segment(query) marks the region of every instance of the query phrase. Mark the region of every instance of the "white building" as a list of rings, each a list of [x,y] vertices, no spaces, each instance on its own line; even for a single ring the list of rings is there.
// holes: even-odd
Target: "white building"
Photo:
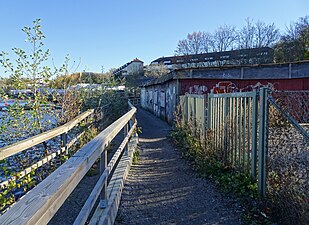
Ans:
[[[139,74],[143,73],[143,66],[144,62],[136,58],[129,62],[118,68],[113,72],[113,75],[119,75],[126,76],[130,75]]]

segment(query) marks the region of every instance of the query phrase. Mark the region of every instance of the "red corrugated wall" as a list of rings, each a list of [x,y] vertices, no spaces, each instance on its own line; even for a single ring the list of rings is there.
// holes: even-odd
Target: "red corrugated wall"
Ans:
[[[309,90],[309,78],[296,78],[292,79],[276,79],[254,80],[245,80],[215,79],[183,79],[179,80],[180,82],[180,95],[182,95],[190,91],[190,86],[192,90],[195,85],[204,86],[208,87],[207,88],[207,92],[209,92],[218,82],[223,81],[230,81],[234,83],[239,89],[242,89],[250,85],[254,85],[258,83],[259,82],[264,85],[266,85],[270,83],[274,84],[275,89],[278,90]]]

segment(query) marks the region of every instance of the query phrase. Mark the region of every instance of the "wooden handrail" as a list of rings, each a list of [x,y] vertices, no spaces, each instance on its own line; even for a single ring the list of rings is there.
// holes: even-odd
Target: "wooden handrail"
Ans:
[[[104,130],[91,141],[85,145],[75,154],[51,174],[38,185],[35,187],[24,196],[5,213],[0,218],[0,224],[47,224],[81,180],[97,159],[123,127],[127,125],[129,121],[133,118],[137,108],[133,108]]]
[[[49,162],[53,159],[62,154],[66,151],[65,147],[61,147],[60,149],[48,155],[42,159],[38,161],[37,161],[30,166],[18,172],[18,175],[14,176],[12,176],[8,179],[0,183],[0,188],[3,188],[8,185],[10,181],[13,181],[21,178],[32,172],[34,170]],[[85,131],[83,131],[74,138],[67,144],[67,148],[70,148],[83,134],[84,136]]]
[[[4,159],[10,156],[25,150],[36,145],[48,140],[52,138],[67,132],[70,130],[80,122],[94,112],[94,109],[90,109],[88,110],[69,122],[63,125],[58,127],[42,133],[26,139],[13,144],[2,148],[0,148],[0,160]]]
[[[114,168],[115,165],[125,148],[125,147],[133,133],[136,127],[137,123],[135,122],[125,138],[122,142],[117,150],[114,154],[107,167],[103,173],[100,177],[92,191],[81,210],[75,221],[73,225],[76,225],[85,224],[89,215],[95,204],[103,187],[105,181],[108,177],[110,173]]]

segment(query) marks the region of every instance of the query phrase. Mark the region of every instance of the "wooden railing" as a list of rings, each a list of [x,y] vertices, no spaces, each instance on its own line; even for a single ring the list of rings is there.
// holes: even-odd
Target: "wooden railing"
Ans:
[[[67,137],[69,131],[81,122],[86,119],[93,115],[95,109],[90,109],[75,118],[69,122],[61,126],[42,133],[29,138],[7,146],[0,149],[0,160],[7,158],[17,153],[19,153],[30,148],[47,141],[57,136],[61,136],[61,147],[56,151],[46,156],[42,159],[34,163],[28,167],[18,172],[17,171],[18,176],[11,176],[6,180],[0,183],[0,188],[3,188],[8,185],[10,181],[13,181],[17,179],[17,177],[20,179],[33,171],[33,170],[38,168],[49,162],[53,159],[62,154],[67,154],[70,147],[75,144],[75,143],[85,132],[78,133],[75,138],[74,138],[69,142],[67,142],[68,138]]]
[[[128,144],[132,137],[136,127],[136,123],[135,115],[136,109],[129,101],[130,111],[124,115],[104,130],[91,141],[85,145],[76,153],[38,185],[31,190],[5,213],[0,216],[0,224],[47,224],[78,184],[99,157],[100,159],[100,178],[88,198],[84,206],[76,219],[74,224],[84,224],[88,217],[97,200],[100,196],[99,204],[90,223],[107,223],[107,221],[114,221],[116,216],[114,208],[118,209],[119,199],[123,184],[124,179],[131,164],[133,151],[129,151]],[[107,166],[107,152],[106,148],[113,139],[124,128],[125,137],[121,144]],[[72,124],[61,128],[61,132],[65,133],[66,129],[72,126]],[[19,151],[6,151],[6,155],[14,154]],[[61,134],[54,131],[50,131],[51,135]],[[111,180],[107,186],[107,179],[111,174]],[[44,138],[39,139],[37,136],[37,139],[43,142]],[[90,112],[87,111],[83,116]]]
[[[140,105],[140,97],[131,97],[129,98],[131,103],[132,103],[132,105],[136,106]]]
[[[4,159],[10,156],[23,151],[55,137],[68,132],[69,131],[79,123],[93,113],[95,111],[92,109],[90,109],[69,122],[59,127],[50,130],[45,132],[29,138],[11,145],[4,147],[0,149],[0,160]]]
[[[10,156],[35,146],[39,144],[47,141],[57,136],[61,136],[61,147],[56,151],[46,156],[42,159],[34,163],[28,167],[18,172],[18,176],[11,175],[8,179],[0,183],[0,188],[3,188],[8,185],[10,181],[13,181],[17,179],[17,176],[19,179],[30,173],[34,170],[42,166],[58,156],[64,154],[68,154],[69,150],[76,142],[79,138],[85,134],[85,130],[79,133],[68,143],[68,132],[84,120],[88,119],[95,114],[102,120],[103,115],[103,111],[109,107],[109,104],[100,107],[95,109],[90,109],[63,125],[42,133],[29,138],[7,146],[0,149],[0,160],[7,158]],[[88,128],[89,126],[92,124],[88,124]]]

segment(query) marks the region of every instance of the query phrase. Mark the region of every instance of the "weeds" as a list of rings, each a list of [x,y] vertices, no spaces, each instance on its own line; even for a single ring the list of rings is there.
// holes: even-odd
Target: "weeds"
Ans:
[[[208,145],[204,146],[200,143],[199,139],[192,135],[188,129],[176,128],[172,133],[172,138],[174,142],[181,150],[182,156],[187,159],[191,161],[196,171],[203,177],[209,178],[214,180],[221,187],[223,192],[228,193],[232,193],[241,196],[256,198],[258,197],[257,188],[257,184],[251,181],[250,176],[238,172],[233,168],[227,166],[217,158],[220,158],[210,149],[206,149],[211,147]],[[210,143],[207,140],[206,143]]]
[[[248,224],[270,224],[270,221],[265,214],[265,209],[259,200],[258,197],[257,183],[252,181],[250,175],[239,171],[227,163],[224,159],[223,152],[214,150],[213,138],[212,132],[208,131],[206,135],[206,139],[201,138],[201,136],[194,125],[194,121],[190,120],[188,122],[184,123],[180,114],[177,115],[173,132],[171,134],[172,139],[175,144],[181,151],[182,156],[191,162],[192,166],[200,176],[212,180],[219,187],[223,194],[237,197],[240,201],[245,209],[243,213],[243,221]]]
[[[135,150],[133,154],[133,162],[132,160],[133,165],[136,165],[139,159],[140,154],[138,150]]]

